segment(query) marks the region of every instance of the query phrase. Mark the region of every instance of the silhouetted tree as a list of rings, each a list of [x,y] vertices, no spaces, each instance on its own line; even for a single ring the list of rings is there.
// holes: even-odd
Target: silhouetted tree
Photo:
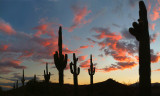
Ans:
[[[95,67],[93,68],[92,55],[90,55],[90,69],[88,69],[88,72],[90,76],[90,92],[91,90],[90,95],[92,96],[93,94],[93,76],[95,73]]]
[[[49,72],[48,74],[48,63],[46,63],[46,73],[44,69],[44,78],[46,83],[49,83],[51,73]]]
[[[78,67],[77,69],[77,65],[78,57],[77,59],[75,53],[73,53],[73,64],[71,61],[70,66],[70,71],[73,75],[74,85],[74,95],[77,96],[78,94],[78,79],[77,78],[80,72],[80,68]]]
[[[132,35],[136,37],[136,38],[139,42],[139,77],[140,75],[139,80],[139,87],[140,93],[139,91],[139,96],[151,96],[151,77],[150,79],[151,73],[150,62],[151,58],[150,53],[150,42],[148,26],[147,11],[145,5],[143,1],[140,1],[139,4],[139,15],[138,24],[137,22],[133,22],[133,28],[129,28],[129,31]]]
[[[55,52],[54,57],[54,61],[55,65],[59,72],[59,84],[62,85],[63,85],[64,82],[63,77],[63,72],[66,67],[67,63],[67,62],[68,57],[66,53],[65,56],[62,54],[62,28],[60,25],[59,30],[59,37],[58,42],[59,52],[57,51]]]
[[[23,68],[23,73],[21,81],[22,82],[22,86],[24,86],[25,79],[24,78],[24,70]]]

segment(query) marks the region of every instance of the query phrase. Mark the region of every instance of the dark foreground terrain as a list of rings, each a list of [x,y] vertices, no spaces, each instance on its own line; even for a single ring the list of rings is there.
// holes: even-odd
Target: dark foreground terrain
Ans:
[[[24,87],[20,87],[16,89],[8,90],[10,91],[0,92],[0,96],[74,96],[74,86],[72,85],[66,84],[62,86],[58,86],[60,85],[56,83],[51,83],[47,84],[43,82],[28,82]],[[111,79],[109,79],[103,82],[97,83],[93,85],[93,95],[91,96],[137,96],[138,90],[137,91],[138,87],[137,84],[135,84],[128,86],[117,82]],[[89,85],[80,85],[79,88],[79,96],[90,96],[90,89],[91,89]],[[154,84],[152,87],[152,96],[160,96],[160,86],[157,85],[159,84]]]

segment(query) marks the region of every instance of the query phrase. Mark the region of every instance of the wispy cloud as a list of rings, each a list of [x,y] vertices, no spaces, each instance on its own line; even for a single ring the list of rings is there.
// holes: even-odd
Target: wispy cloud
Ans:
[[[73,25],[72,23],[71,27],[68,28],[68,31],[71,32],[76,28],[78,27],[78,28],[82,26],[84,24],[90,23],[92,20],[90,19],[86,20],[85,18],[90,12],[91,14],[91,10],[88,10],[86,4],[85,6],[75,5],[73,7],[72,5],[73,14],[74,12]]]
[[[9,23],[6,22],[2,19],[0,19],[0,32],[4,33],[5,34],[11,35],[16,33],[16,32]]]

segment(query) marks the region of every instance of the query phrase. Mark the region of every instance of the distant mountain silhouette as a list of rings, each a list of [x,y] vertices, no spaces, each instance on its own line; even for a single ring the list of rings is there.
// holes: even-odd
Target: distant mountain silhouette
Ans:
[[[31,82],[34,80],[31,80],[29,84],[28,82],[23,88],[22,86],[16,89],[14,89],[0,93],[3,94],[0,96],[74,96],[74,85],[69,84],[65,84],[62,86],[61,86],[57,83],[49,83],[49,86],[47,83],[43,82]],[[136,84],[129,85],[125,85],[114,80],[110,78],[111,79],[105,80],[107,81],[100,82],[93,84],[93,95],[91,96],[136,96],[138,93],[138,88],[137,86],[133,86]],[[89,91],[90,85],[79,85],[79,96],[89,96]],[[160,96],[160,91],[159,93],[160,87],[160,83],[153,83],[152,90],[152,96]]]

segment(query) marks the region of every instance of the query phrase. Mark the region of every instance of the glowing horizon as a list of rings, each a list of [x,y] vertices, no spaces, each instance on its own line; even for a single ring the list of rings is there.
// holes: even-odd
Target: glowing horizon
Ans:
[[[94,77],[94,83],[101,82],[111,78],[121,83],[131,84],[136,82],[139,78],[138,67],[139,69],[138,60],[138,43],[134,37],[129,34],[128,29],[132,24],[132,22],[137,21],[139,15],[138,0],[119,0],[115,1],[111,0],[93,1],[95,2],[82,0],[76,1],[73,0],[66,2],[63,0],[39,0],[39,2],[34,1],[4,0],[0,0],[0,10],[3,14],[0,14],[0,79],[0,86],[4,87],[11,88],[13,83],[22,76],[22,68],[25,72],[25,77],[29,80],[36,74],[39,80],[44,80],[43,74],[43,70],[45,70],[45,63],[48,62],[49,64],[49,71],[52,74],[50,80],[52,82],[58,82],[58,72],[54,64],[53,55],[58,49],[58,32],[59,26],[62,26],[63,48],[63,53],[68,54],[68,63],[66,68],[64,72],[64,83],[73,84],[73,75],[70,73],[69,64],[73,59],[73,53],[76,53],[76,55],[79,59],[78,64],[81,70],[78,76],[78,84],[81,85],[90,83],[90,78],[87,71],[89,67],[90,63],[90,55],[93,54],[93,62],[96,69]],[[160,31],[159,27],[160,13],[160,0],[154,1],[148,0],[144,0],[148,11],[149,30],[150,34],[151,57],[151,65],[152,71],[151,75],[152,83],[160,82],[160,78],[158,75],[160,72],[160,65],[158,65],[160,58],[160,49],[157,44],[160,44],[160,36],[159,38]]]

